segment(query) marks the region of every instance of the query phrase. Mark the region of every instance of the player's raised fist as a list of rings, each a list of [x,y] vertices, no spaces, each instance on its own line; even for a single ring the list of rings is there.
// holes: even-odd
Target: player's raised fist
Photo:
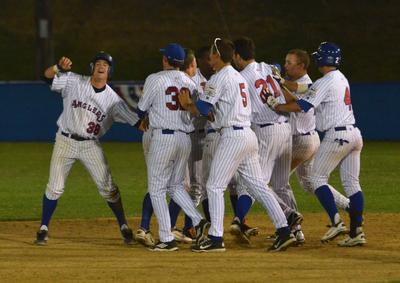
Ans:
[[[58,63],[58,67],[62,69],[60,70],[65,72],[71,70],[72,66],[72,61],[67,57],[62,57],[59,61]]]

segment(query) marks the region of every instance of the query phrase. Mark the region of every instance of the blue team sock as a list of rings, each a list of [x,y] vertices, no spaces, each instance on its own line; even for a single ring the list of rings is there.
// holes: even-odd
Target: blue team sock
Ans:
[[[208,238],[213,241],[216,242],[222,242],[223,241],[223,237],[219,237],[210,235],[208,235]]]
[[[120,227],[124,224],[127,224],[121,198],[119,198],[117,202],[114,203],[110,202],[107,201],[108,206],[110,207],[114,214],[117,219],[118,223]]]
[[[184,225],[183,230],[185,230],[189,229],[193,227],[193,223],[192,220],[189,216],[185,215]]]
[[[177,219],[181,210],[181,207],[175,202],[171,198],[169,205],[169,211],[171,224],[171,228],[172,228],[176,226]]]
[[[236,208],[236,214],[242,224],[244,219],[252,205],[252,200],[250,196],[246,195],[243,195],[238,198]]]
[[[211,222],[210,214],[209,209],[209,205],[208,200],[207,198],[202,201],[202,205],[204,214],[205,217],[208,222]]]
[[[350,217],[350,235],[351,237],[355,237],[357,228],[358,227],[362,226],[363,218],[363,214],[364,202],[363,193],[360,191],[355,194],[349,197],[350,201],[349,211]]]
[[[232,207],[232,212],[233,210],[235,218],[237,215],[238,217],[237,212],[237,206],[238,196],[236,195],[230,195],[230,199]]]
[[[278,228],[277,230],[278,236],[282,238],[283,238],[289,235],[290,234],[290,230],[288,226],[284,226],[286,227]]]
[[[141,222],[140,226],[141,228],[146,230],[146,231],[150,229],[150,223],[153,212],[153,208],[151,200],[149,193],[146,193],[146,194],[143,200],[142,207],[142,211]]]
[[[42,207],[42,212],[41,225],[49,226],[49,223],[54,212],[56,208],[58,201],[59,200],[51,200],[46,197],[46,195],[43,196]]]
[[[331,191],[327,185],[322,185],[324,186],[321,186],[315,190],[315,194],[318,198],[320,202],[328,214],[332,223],[332,225],[335,225],[335,215],[338,214],[338,210],[335,203],[333,195]]]

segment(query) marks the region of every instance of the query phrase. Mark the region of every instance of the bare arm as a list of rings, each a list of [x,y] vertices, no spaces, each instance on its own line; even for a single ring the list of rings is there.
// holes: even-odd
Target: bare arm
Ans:
[[[72,62],[69,58],[65,57],[62,57],[57,64],[49,67],[45,70],[44,74],[45,78],[49,79],[53,79],[55,75],[59,72],[66,72],[72,69]]]
[[[294,101],[284,104],[279,104],[275,106],[274,110],[278,112],[301,112],[302,110],[299,105],[296,101]]]
[[[284,96],[287,103],[294,102],[298,101],[297,100],[297,97],[290,92],[285,86],[281,86],[283,87],[281,88]]]

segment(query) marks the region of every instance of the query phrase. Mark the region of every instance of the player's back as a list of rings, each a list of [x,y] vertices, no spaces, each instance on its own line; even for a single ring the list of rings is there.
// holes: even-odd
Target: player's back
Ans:
[[[269,108],[266,104],[267,96],[263,93],[265,90],[279,99],[280,102],[284,103],[284,98],[278,82],[272,77],[272,70],[270,66],[263,62],[258,63],[254,62],[246,66],[246,68],[241,71],[242,76],[247,80],[252,104],[252,123],[258,124],[283,122],[288,119],[284,116],[279,114]]]
[[[315,98],[319,105],[315,108],[316,116],[316,126],[318,130],[325,131],[331,128],[340,126],[351,125],[355,123],[351,102],[349,83],[345,76],[337,69],[326,74],[315,82],[311,87],[311,92],[315,92],[316,97]]]
[[[218,96],[218,101],[214,106],[215,118],[215,122],[212,123],[212,128],[217,129],[235,126],[244,126],[242,127],[250,126],[251,110],[251,104],[249,96],[247,83],[240,73],[235,70],[231,65],[227,65],[211,77],[207,83],[205,89],[205,101],[214,99],[214,95]]]
[[[191,93],[197,89],[195,84],[187,75],[180,71],[176,70],[166,70],[151,75],[146,79],[143,91],[143,95],[138,105],[141,110],[149,110],[150,126],[155,129],[168,129],[189,132],[193,131],[193,126],[189,114],[179,105],[178,94],[182,88],[187,88]]]

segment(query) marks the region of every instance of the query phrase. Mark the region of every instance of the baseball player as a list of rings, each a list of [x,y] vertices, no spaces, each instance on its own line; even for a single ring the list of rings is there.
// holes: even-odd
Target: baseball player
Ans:
[[[113,58],[105,52],[100,52],[93,59],[90,65],[91,71],[91,77],[79,75],[70,71],[72,67],[72,61],[66,57],[62,57],[57,64],[46,69],[44,75],[47,82],[51,84],[51,90],[61,93],[63,100],[63,110],[57,122],[58,130],[51,160],[49,180],[43,199],[41,225],[37,233],[36,244],[43,245],[47,244],[49,222],[56,208],[59,199],[64,192],[65,182],[74,162],[78,160],[86,167],[96,184],[100,194],[104,198],[116,217],[123,237],[126,244],[133,244],[133,234],[127,224],[118,187],[114,183],[100,144],[99,139],[110,128],[114,121],[128,123],[132,125],[138,125],[139,119],[138,115],[130,110],[128,106],[111,88],[107,83],[113,71]]]
[[[313,163],[313,158],[320,144],[320,140],[315,128],[315,116],[314,109],[312,108],[307,112],[294,112],[290,113],[290,121],[292,132],[292,151],[291,172],[295,171],[300,184],[305,191],[313,193],[310,177]],[[300,49],[293,49],[287,53],[284,66],[287,80],[302,84],[312,85],[312,82],[307,72],[310,60],[308,53]],[[331,191],[334,196],[336,205],[344,210],[348,209],[349,199],[344,196],[339,192],[330,186]],[[305,243],[305,238],[300,225],[294,229],[294,234],[298,243]],[[299,98],[301,94],[293,92]]]
[[[264,179],[267,184],[271,182],[272,187],[278,197],[278,200],[287,214],[289,225],[292,226],[302,221],[302,216],[294,210],[297,209],[296,204],[292,190],[286,186],[289,179],[291,155],[291,130],[286,116],[274,112],[265,105],[265,92],[272,93],[276,97],[284,101],[279,84],[272,77],[272,71],[270,65],[263,63],[257,63],[255,60],[255,48],[254,43],[250,38],[245,37],[235,40],[235,50],[234,61],[241,74],[246,80],[249,86],[250,97],[252,104],[252,126],[258,139],[259,147],[260,164],[263,169]],[[240,200],[239,205],[247,207],[246,213],[251,204],[251,200],[245,201]],[[245,195],[240,198],[248,198]],[[288,205],[292,209],[286,209]]]
[[[191,146],[189,133],[195,130],[188,113],[182,109],[177,96],[181,88],[186,89],[191,93],[195,92],[196,86],[194,82],[179,70],[184,61],[185,53],[180,44],[172,43],[162,50],[163,57],[162,61],[164,70],[147,77],[144,85],[143,94],[139,101],[138,107],[141,112],[148,112],[152,134],[147,160],[148,182],[150,197],[159,226],[159,235],[160,241],[154,246],[153,251],[172,251],[179,250],[171,230],[170,217],[166,200],[167,191],[171,197],[192,220],[196,228],[198,242],[209,224],[198,212],[184,186],[184,179]]]
[[[341,219],[331,190],[328,185],[328,180],[332,171],[339,165],[341,178],[344,189],[350,200],[349,208],[350,220],[350,234],[337,245],[344,247],[349,247],[366,244],[365,234],[362,229],[364,200],[359,182],[360,156],[363,144],[362,137],[360,131],[356,126],[351,102],[349,82],[339,69],[341,61],[341,50],[335,43],[323,42],[319,46],[317,51],[312,54],[317,66],[323,77],[319,79],[309,88],[301,99],[294,98],[286,104],[279,104],[274,97],[268,97],[268,104],[277,111],[290,112],[306,112],[315,107],[316,119],[316,130],[326,133],[314,158],[311,176],[311,185],[320,202],[329,215],[332,225],[322,238],[321,242],[327,242],[348,231]],[[306,86],[298,84],[298,89]]]
[[[216,38],[210,50],[210,62],[216,72],[206,84],[205,92],[200,95],[200,99],[195,103],[191,99],[188,91],[182,89],[179,98],[183,107],[195,115],[201,114],[207,116],[214,105],[215,120],[212,124],[213,128],[221,134],[215,154],[212,160],[210,174],[206,185],[210,208],[211,224],[207,238],[199,242],[191,249],[195,252],[220,252],[225,251],[223,238],[224,200],[224,190],[237,170],[246,187],[252,196],[259,201],[268,212],[278,232],[278,237],[274,243],[268,250],[273,251],[280,251],[293,244],[296,238],[291,234],[284,214],[272,192],[264,183],[258,157],[258,150],[257,139],[254,133],[250,128],[251,104],[246,81],[231,65],[234,49],[233,43],[226,39]]]

